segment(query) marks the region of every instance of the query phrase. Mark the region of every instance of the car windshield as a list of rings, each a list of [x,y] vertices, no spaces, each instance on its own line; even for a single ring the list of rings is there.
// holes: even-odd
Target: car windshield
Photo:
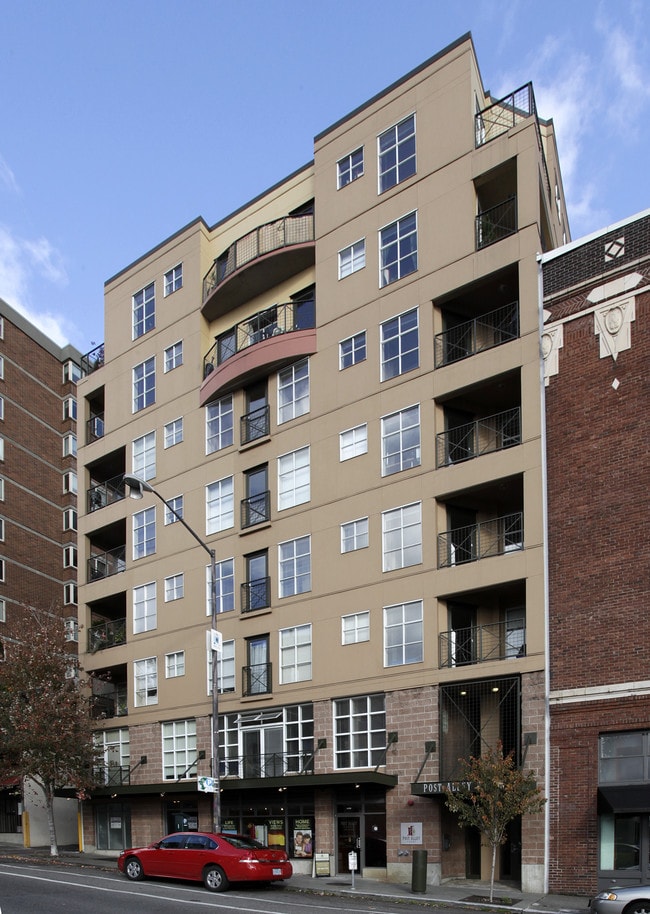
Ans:
[[[221,835],[222,838],[234,847],[246,849],[257,849],[265,847],[261,842],[246,836],[236,835]]]

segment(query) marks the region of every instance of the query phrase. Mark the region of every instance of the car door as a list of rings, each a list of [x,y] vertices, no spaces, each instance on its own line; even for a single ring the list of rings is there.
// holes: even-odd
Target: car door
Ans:
[[[214,842],[206,835],[189,833],[186,838],[182,858],[183,872],[179,874],[180,878],[190,879],[200,881],[202,878],[203,867],[212,860],[212,856],[211,851],[214,846]]]
[[[152,876],[171,878],[182,878],[184,846],[186,836],[181,833],[165,837],[156,848],[151,848],[147,853],[147,860],[143,862],[146,874]]]

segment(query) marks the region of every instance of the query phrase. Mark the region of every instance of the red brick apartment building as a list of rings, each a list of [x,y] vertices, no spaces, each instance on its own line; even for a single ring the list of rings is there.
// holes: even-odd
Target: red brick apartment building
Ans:
[[[11,661],[11,639],[25,636],[24,607],[61,613],[69,619],[68,630],[70,641],[77,641],[77,414],[76,383],[81,373],[81,354],[71,346],[60,347],[0,298],[0,649],[2,660]],[[32,808],[19,783],[0,784],[0,832],[3,840],[22,842],[28,836],[21,831],[28,821],[32,843],[49,843],[44,810]],[[69,818],[70,832],[60,816],[60,840],[75,840],[77,808]]]
[[[650,211],[646,212],[543,256],[544,318],[542,345],[545,366],[548,511],[548,561],[550,681],[550,890],[588,894],[612,884],[650,883],[650,524],[649,507],[650,461]]]

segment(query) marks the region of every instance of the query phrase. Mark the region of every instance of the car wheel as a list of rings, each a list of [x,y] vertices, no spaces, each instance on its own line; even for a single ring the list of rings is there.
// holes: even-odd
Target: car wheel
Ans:
[[[130,857],[126,862],[124,869],[125,876],[131,880],[136,881],[144,878],[144,871],[140,860],[136,857]]]
[[[634,902],[625,908],[624,914],[650,914],[650,900],[641,899]]]
[[[205,867],[203,874],[203,879],[204,885],[208,890],[217,892],[226,890],[229,885],[229,881],[225,873],[222,868],[216,865]]]

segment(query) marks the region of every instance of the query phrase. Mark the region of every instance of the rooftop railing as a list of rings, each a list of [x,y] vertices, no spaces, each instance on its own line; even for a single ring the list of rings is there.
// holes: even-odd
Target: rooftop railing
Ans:
[[[526,649],[525,644],[526,639],[525,626],[513,627],[511,623],[504,621],[441,632],[439,636],[439,668],[451,667],[497,660],[497,661],[525,656]]]
[[[434,347],[434,367],[439,368],[518,338],[519,334],[519,323],[518,302],[513,302],[466,322],[455,325],[435,336]]]
[[[519,406],[497,414],[454,427],[436,435],[436,467],[440,467],[460,462],[517,445],[521,443],[521,410]]]
[[[104,365],[104,343],[102,343],[86,354],[82,356],[80,366],[83,376],[89,375],[100,368]]]
[[[438,568],[446,568],[523,549],[523,512],[518,512],[475,524],[453,529],[438,535]]]

